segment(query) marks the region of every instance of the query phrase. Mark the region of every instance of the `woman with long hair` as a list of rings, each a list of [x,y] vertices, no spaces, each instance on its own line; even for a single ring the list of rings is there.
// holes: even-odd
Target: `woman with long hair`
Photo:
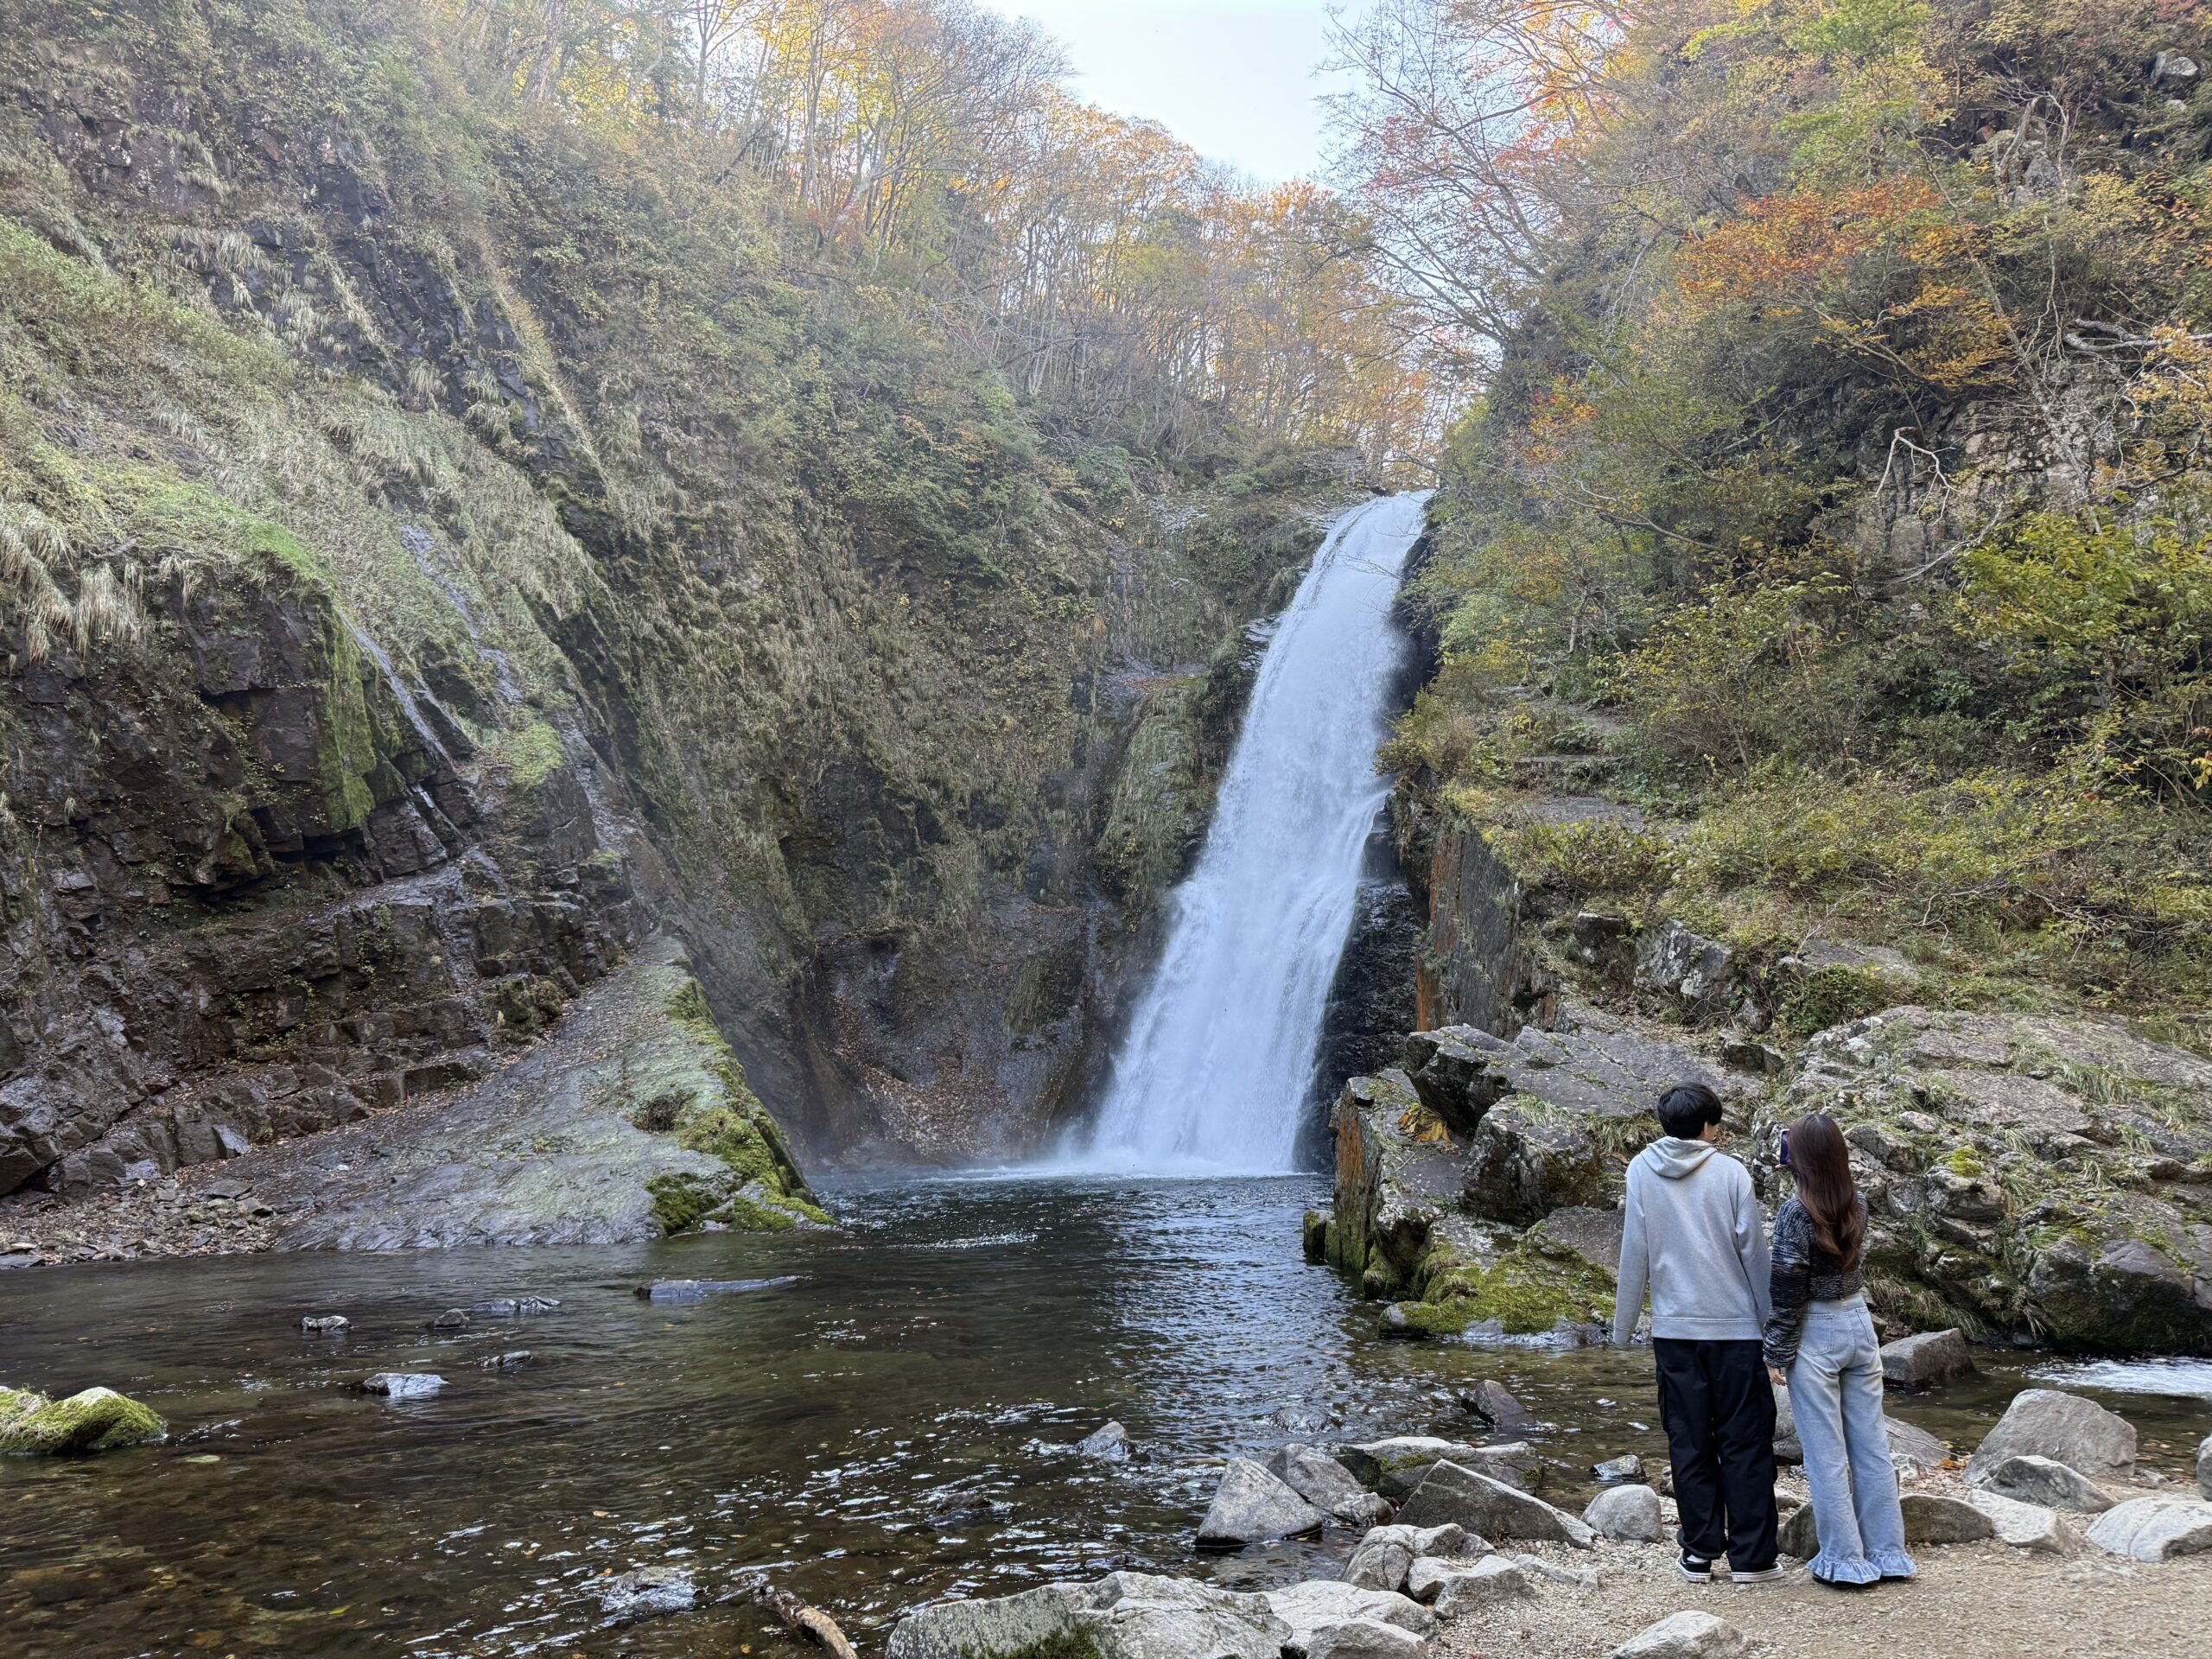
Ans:
[[[1793,1175],[1796,1191],[1776,1215],[1771,1251],[1771,1313],[1763,1338],[1770,1380],[1787,1385],[1811,1495],[1820,1547],[1810,1567],[1816,1580],[1840,1588],[1916,1576],[1916,1566],[1907,1553],[1897,1484],[1884,1424],[1883,1370],[1860,1272],[1867,1213],[1851,1171],[1847,1144],[1832,1117],[1816,1111],[1799,1118],[1782,1138],[1779,1163]]]

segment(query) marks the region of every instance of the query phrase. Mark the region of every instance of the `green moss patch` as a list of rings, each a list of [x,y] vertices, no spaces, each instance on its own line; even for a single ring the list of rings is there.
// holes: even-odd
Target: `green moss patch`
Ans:
[[[168,1423],[148,1407],[105,1388],[92,1388],[57,1402],[35,1392],[0,1387],[0,1454],[62,1455],[99,1452],[162,1441],[168,1437]]]

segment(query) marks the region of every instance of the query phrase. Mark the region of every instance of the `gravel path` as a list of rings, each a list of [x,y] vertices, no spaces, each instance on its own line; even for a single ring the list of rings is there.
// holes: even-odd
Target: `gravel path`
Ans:
[[[1446,1626],[1434,1647],[1439,1659],[1600,1659],[1647,1625],[1685,1608],[1708,1611],[1733,1624],[1751,1639],[1755,1652],[1781,1659],[2206,1659],[2212,1652],[2212,1555],[2148,1566],[2118,1560],[2086,1545],[2071,1556],[2032,1555],[1989,1542],[1916,1548],[1918,1580],[1841,1592],[1816,1584],[1800,1564],[1783,1581],[1758,1586],[1690,1586],[1676,1573],[1672,1546],[1603,1545],[1593,1554],[1555,1547],[1525,1551],[1574,1568],[1598,1567],[1601,1582],[1594,1590],[1543,1582],[1534,1599]]]

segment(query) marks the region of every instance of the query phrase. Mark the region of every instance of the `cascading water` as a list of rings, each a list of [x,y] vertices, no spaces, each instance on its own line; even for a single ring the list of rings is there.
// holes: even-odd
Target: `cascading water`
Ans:
[[[1389,785],[1374,772],[1373,757],[1386,732],[1387,703],[1405,645],[1387,619],[1408,554],[1422,531],[1426,492],[1375,500],[1347,514],[1332,527],[1268,649],[1198,864],[1171,898],[1168,938],[1158,971],[1138,1003],[1081,1163],[1093,1168],[1160,1173],[1271,1173],[1290,1171],[1329,991],[1351,920],[1366,842]]]

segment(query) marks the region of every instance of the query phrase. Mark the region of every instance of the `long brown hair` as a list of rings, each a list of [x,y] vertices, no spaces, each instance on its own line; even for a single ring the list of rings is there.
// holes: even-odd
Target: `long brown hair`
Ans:
[[[1858,1265],[1864,1240],[1865,1216],[1850,1166],[1847,1147],[1834,1121],[1825,1113],[1811,1112],[1799,1118],[1788,1130],[1789,1166],[1796,1179],[1796,1193],[1811,1221],[1815,1241],[1821,1250],[1837,1258],[1843,1271]]]

